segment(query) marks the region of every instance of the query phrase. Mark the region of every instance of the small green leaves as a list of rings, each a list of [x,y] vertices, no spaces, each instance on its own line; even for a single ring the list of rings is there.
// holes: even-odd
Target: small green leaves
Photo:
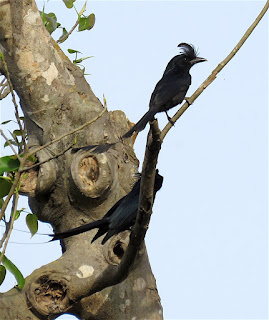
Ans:
[[[68,33],[66,29],[66,28],[63,27],[62,30],[63,28],[62,33],[61,37],[58,39],[59,44],[60,43],[61,43],[65,41],[68,37],[67,33],[68,35]]]
[[[6,177],[0,176],[0,198],[2,198],[6,196],[9,192],[12,186],[12,182],[10,178],[8,177]]]
[[[90,58],[94,57],[93,56],[89,56],[87,57],[82,58],[74,60],[73,59],[73,63],[78,64],[82,62],[84,60]]]
[[[19,289],[23,289],[25,282],[25,280],[23,276],[17,267],[4,255],[3,258],[2,263],[7,270],[13,274],[16,279]],[[1,251],[0,254],[1,256]]]
[[[40,11],[40,14],[45,26],[47,30],[50,34],[57,29],[59,25],[57,23],[57,19],[56,15],[52,12],[47,14],[43,11]]]
[[[16,209],[15,216],[14,220],[16,220],[20,217],[21,211],[22,213],[25,209],[26,208],[21,208],[23,209],[17,210]],[[13,212],[12,215],[14,214]]]
[[[70,54],[74,54],[75,52],[75,59],[73,61],[74,64],[78,64],[82,62],[84,60],[89,59],[87,58],[91,58],[94,56],[90,56],[82,58],[77,59],[77,57],[78,53],[82,53],[81,52],[73,49],[68,49],[68,51]]]
[[[2,265],[0,265],[0,286],[2,284],[5,278],[6,274],[6,268]]]
[[[0,158],[0,175],[1,175],[5,172],[15,171],[18,170],[19,166],[20,166],[20,162],[16,156],[12,155],[10,156],[5,156]]]
[[[13,139],[9,139],[9,140],[5,142],[4,147],[9,146],[9,142],[12,145],[16,146],[20,148],[24,147],[23,146],[23,133],[26,140],[27,138],[27,134],[25,130],[23,130],[23,132],[20,130],[15,130],[12,132],[9,131]],[[21,137],[21,139],[18,139],[18,137]]]
[[[72,49],[68,49],[68,52],[71,54],[76,53],[80,53],[82,52]]]
[[[3,125],[8,123],[13,120],[8,120],[1,123]]]
[[[26,217],[26,223],[30,231],[32,236],[34,236],[38,229],[38,219],[36,215],[34,214],[28,214]]]
[[[2,52],[0,50],[0,59],[4,61],[4,56]]]
[[[73,3],[77,0],[62,0],[68,9],[72,8],[73,7]]]
[[[89,15],[90,16],[84,17],[80,16],[79,19],[79,26],[78,31],[88,30],[92,29],[95,23],[95,16],[93,13]]]

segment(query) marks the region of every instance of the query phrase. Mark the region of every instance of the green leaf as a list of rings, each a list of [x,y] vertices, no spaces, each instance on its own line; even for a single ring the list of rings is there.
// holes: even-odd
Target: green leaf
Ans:
[[[10,146],[9,145],[9,143],[15,146],[18,146],[18,143],[13,140],[9,140],[5,142],[4,147]]]
[[[13,133],[15,136],[22,136],[22,131],[20,130],[14,130]]]
[[[0,57],[3,61],[4,60],[4,56],[2,52],[0,50]]]
[[[34,163],[37,162],[37,159],[35,155],[31,155],[26,159],[29,161]]]
[[[84,60],[89,59],[87,58],[91,58],[94,56],[89,56],[87,57],[74,60],[73,59],[73,63],[80,63]]]
[[[95,16],[93,13],[91,14],[87,17],[79,17],[79,26],[78,31],[81,31],[88,30],[92,29],[95,23]]]
[[[19,166],[20,166],[20,162],[16,156],[14,155],[10,155],[12,156],[5,156],[0,158],[0,175],[1,175],[5,172],[15,171],[18,170]]]
[[[4,201],[2,197],[0,200],[0,208],[2,208],[4,203]]]
[[[38,228],[38,219],[36,215],[34,214],[28,214],[26,217],[26,223],[30,231],[32,236],[37,232]]]
[[[66,38],[67,33],[68,33],[66,29],[63,27],[63,31],[61,36],[58,41],[61,43],[65,41],[68,37],[68,35]]]
[[[12,186],[12,182],[10,181],[8,181],[7,177],[0,176],[0,198],[2,198],[6,196],[9,192]]]
[[[22,212],[26,209],[24,208],[21,209],[16,211],[15,214],[15,218],[13,219],[17,220],[20,216],[21,212]],[[13,213],[12,214],[13,216]]]
[[[77,1],[75,0],[62,0],[66,6],[66,7],[70,9],[71,8],[73,7],[73,2]]]
[[[68,52],[71,54],[76,53],[80,53],[82,52],[72,49],[68,49]]]
[[[0,265],[0,286],[2,284],[5,278],[6,274],[6,268],[2,265]]]
[[[13,120],[8,120],[1,123],[3,125],[8,123]]]
[[[45,26],[47,30],[50,34],[57,29],[57,19],[56,15],[52,12],[47,14],[43,11],[39,13],[41,16]]]
[[[23,276],[17,267],[4,255],[3,258],[2,263],[6,268],[7,270],[13,274],[16,279],[19,289],[23,289],[24,283],[25,285],[25,280]],[[1,256],[1,251],[0,254]]]

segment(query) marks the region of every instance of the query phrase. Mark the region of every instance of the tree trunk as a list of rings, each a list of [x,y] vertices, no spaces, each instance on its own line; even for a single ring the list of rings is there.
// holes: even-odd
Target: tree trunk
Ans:
[[[89,151],[70,152],[70,148],[76,140],[76,147],[115,141],[130,128],[130,124],[122,111],[106,112],[94,122],[89,123],[105,109],[94,95],[81,70],[69,61],[45,29],[35,2],[31,0],[0,0],[0,48],[4,55],[12,83],[20,99],[20,104],[24,114],[28,133],[28,145],[30,151],[49,143],[64,135],[67,135],[36,153],[39,162],[54,158],[31,170],[23,183],[23,191],[28,194],[30,207],[40,220],[50,223],[56,232],[67,230],[103,217],[112,205],[131,190],[138,167],[138,162],[133,151],[131,138],[124,144],[118,143],[114,148],[103,154],[94,154]],[[82,319],[138,319],[163,319],[160,301],[156,287],[156,283],[150,267],[145,246],[141,249],[127,278],[118,284],[110,277],[119,264],[129,241],[129,231],[125,231],[114,237],[104,245],[98,240],[91,244],[92,239],[96,231],[90,231],[62,241],[63,254],[61,258],[35,271],[27,278],[23,290],[14,288],[0,296],[0,319],[53,319],[64,313],[71,313]],[[66,134],[88,122],[88,126],[72,134]],[[0,70],[3,74],[8,74],[1,63]]]

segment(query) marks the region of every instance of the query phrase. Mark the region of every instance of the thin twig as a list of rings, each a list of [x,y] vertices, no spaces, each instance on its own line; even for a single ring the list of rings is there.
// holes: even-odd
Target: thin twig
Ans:
[[[17,187],[19,186],[21,174],[20,172],[17,172],[15,176],[15,178],[12,185],[10,190],[4,201],[3,205],[1,209],[0,217],[0,221],[1,221],[3,217],[8,204]],[[20,167],[19,169],[25,166],[26,161],[28,156],[26,154],[21,158],[20,163]]]
[[[0,89],[0,93],[1,95],[4,89],[7,85],[7,81],[5,77],[4,77],[0,84],[0,87],[1,85],[2,89]]]
[[[16,98],[14,92],[12,83],[10,77],[7,65],[5,60],[4,58],[2,59],[6,73],[6,76],[10,90],[10,91],[12,95],[12,100],[15,107],[15,114],[17,121],[18,124],[22,135],[22,139],[24,147],[24,151],[28,150],[27,149],[26,141],[25,137],[25,133],[23,127],[21,123],[20,116],[19,118],[18,106],[16,102]]]
[[[83,129],[87,126],[98,120],[98,119],[106,112],[107,108],[106,102],[104,108],[102,111],[99,115],[89,121],[77,128],[69,132],[42,146],[34,150],[28,154],[28,157],[53,144],[61,140],[66,137],[75,133]]]
[[[79,19],[78,18],[76,22],[69,32],[65,34],[66,35],[60,37],[56,42],[57,43],[61,43],[65,41],[71,34],[75,29],[79,23]]]
[[[19,160],[20,162],[20,158],[12,144],[11,145],[10,141],[4,133],[2,129],[0,127],[0,132],[3,137],[9,145],[12,150],[16,156]]]
[[[7,234],[5,238],[5,242],[2,250],[1,251],[0,260],[0,264],[2,260],[6,250],[8,242],[10,238],[13,227],[14,222],[15,220],[17,208],[19,195],[17,191],[14,196],[14,204],[12,208],[11,214],[11,218],[9,224],[9,226]],[[1,248],[2,246],[2,245],[0,246]]]
[[[268,0],[260,13],[252,24],[247,30],[243,36],[237,44],[224,60],[214,69],[210,75],[198,88],[188,100],[188,102],[185,102],[175,115],[171,119],[174,124],[181,116],[198,97],[215,79],[218,73],[223,69],[239,50],[253,31],[260,21],[268,9],[269,5],[269,0]],[[173,125],[169,122],[162,131],[161,134],[161,141],[162,141]]]
[[[86,9],[86,7],[87,1],[86,1],[83,6],[81,10],[78,14],[79,18],[77,20],[75,24],[68,33],[67,33],[63,36],[59,38],[56,42],[57,43],[61,43],[65,41],[75,29],[79,23],[79,19],[82,14],[83,14]]]
[[[21,168],[23,169],[19,169],[19,172],[24,172],[37,167],[41,165],[59,157],[65,153],[72,148],[75,144],[74,142],[73,144],[72,144],[66,148],[61,152],[53,156],[52,156],[45,160],[34,164],[32,166]]]

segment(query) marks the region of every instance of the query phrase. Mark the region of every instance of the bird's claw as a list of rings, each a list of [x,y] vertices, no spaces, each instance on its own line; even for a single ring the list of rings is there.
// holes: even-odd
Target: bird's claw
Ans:
[[[174,126],[175,124],[171,117],[168,115],[167,111],[165,111],[168,121]]]
[[[188,97],[185,97],[185,100],[189,107],[192,103]]]

